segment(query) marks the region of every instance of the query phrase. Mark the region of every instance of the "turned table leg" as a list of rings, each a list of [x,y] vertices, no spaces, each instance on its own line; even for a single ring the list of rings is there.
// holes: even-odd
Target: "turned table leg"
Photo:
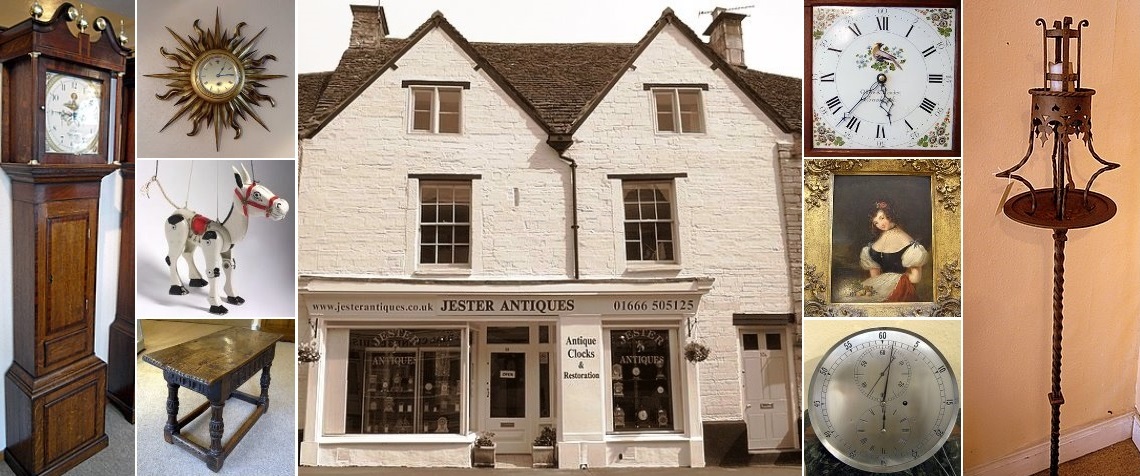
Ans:
[[[225,404],[224,400],[220,402],[211,402],[211,417],[209,427],[211,442],[208,454],[208,468],[217,473],[221,468],[225,459],[224,449],[222,443],[222,439],[224,432],[223,411]]]
[[[261,386],[261,392],[258,405],[261,406],[263,411],[268,411],[269,397],[269,388],[271,379],[270,372],[272,361],[265,366],[262,371],[260,384]]]
[[[178,391],[179,387],[178,384],[167,382],[168,392],[168,397],[166,406],[168,417],[167,423],[164,427],[164,440],[168,443],[173,443],[172,434],[178,434],[179,430],[177,426],[177,416],[179,408]]]

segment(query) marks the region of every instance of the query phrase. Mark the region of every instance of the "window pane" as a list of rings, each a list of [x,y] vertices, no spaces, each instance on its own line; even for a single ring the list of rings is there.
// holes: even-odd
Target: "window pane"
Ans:
[[[444,133],[460,133],[460,123],[459,114],[455,113],[446,113],[448,114],[441,113],[439,116],[439,132]]]
[[[436,222],[437,218],[437,207],[434,205],[421,205],[421,223],[431,223]]]
[[[611,391],[613,406],[612,410],[613,432],[631,432],[653,430],[674,430],[673,407],[671,397],[673,390],[670,367],[672,360],[669,342],[669,331],[664,329],[610,330],[611,356]]]
[[[415,111],[413,118],[413,130],[420,131],[431,131],[431,117],[430,112],[424,111]]]
[[[432,95],[432,91],[429,89],[413,89],[414,99],[414,110],[418,112],[421,111],[431,112]]]
[[[458,115],[460,111],[460,90],[456,89],[438,89],[439,99],[439,110],[441,114],[448,113]]]
[[[662,242],[659,260],[666,261],[675,261],[673,242]]]
[[[626,203],[624,207],[625,209],[625,220],[641,220],[640,210],[639,206],[635,203]]]
[[[640,226],[636,223],[631,223],[627,222],[625,225],[625,238],[627,241],[636,240],[640,240]]]
[[[641,219],[647,220],[656,219],[656,206],[652,203],[642,203],[640,206],[640,213]]]
[[[549,352],[541,352],[539,356],[539,407],[540,418],[546,418],[550,417],[551,401],[550,369],[549,356]],[[539,329],[546,329],[545,325]]]
[[[656,204],[656,215],[658,219],[671,219],[671,210],[669,202],[660,202]]]
[[[450,204],[441,204],[439,208],[439,221],[443,223],[454,223],[454,206]]]
[[[743,350],[759,350],[759,344],[758,335],[749,333],[750,334],[743,334],[743,338],[742,342],[743,346]]]
[[[637,188],[630,188],[625,191],[623,202],[626,203],[635,203],[638,199],[638,194],[639,192]]]
[[[470,206],[466,204],[457,204],[455,208],[455,223],[470,223]]]
[[[425,244],[429,244],[438,243],[436,238],[437,234],[436,230],[438,228],[435,226],[426,225],[421,227],[421,243]]]
[[[350,330],[349,368],[358,370],[349,372],[346,408],[354,409],[346,412],[346,430],[352,433],[376,434],[459,433],[461,403],[465,397],[460,392],[460,329],[434,329],[416,330],[394,329]]]
[[[437,262],[436,260],[435,247],[434,245],[422,245],[421,247],[420,262],[426,264],[433,264]]]
[[[674,121],[672,113],[657,113],[657,130],[660,132],[675,132]]]
[[[454,199],[454,189],[452,186],[444,185],[438,187],[439,191],[438,190],[439,197],[438,199],[440,203],[452,203]]]
[[[461,263],[466,264],[470,262],[469,251],[469,246],[464,245],[454,246],[454,263]]]
[[[671,89],[666,91],[655,91],[654,94],[656,109],[658,113],[673,113],[673,93]]]
[[[448,245],[438,246],[438,263],[443,264],[449,264],[454,263],[452,249],[452,247]]]
[[[457,244],[470,244],[470,226],[457,226],[453,228],[455,233],[454,242]]]
[[[438,188],[433,186],[425,185],[421,187],[421,203],[436,203],[438,199]]]
[[[640,251],[640,242],[636,241],[626,241],[626,259],[632,261],[641,260]]]
[[[514,352],[492,352],[490,357],[491,363],[490,405],[490,418],[526,418],[526,387],[525,383],[526,369],[526,353]]]
[[[530,341],[530,327],[520,326],[518,327],[489,327],[487,331],[487,344],[528,344]]]
[[[771,350],[781,350],[781,338],[780,334],[776,333],[767,333],[766,336],[766,349]]]
[[[672,232],[672,223],[656,223],[656,229],[657,239],[663,241],[673,241]]]
[[[437,229],[437,242],[443,244],[449,244],[454,243],[454,228],[451,226],[438,226]]]

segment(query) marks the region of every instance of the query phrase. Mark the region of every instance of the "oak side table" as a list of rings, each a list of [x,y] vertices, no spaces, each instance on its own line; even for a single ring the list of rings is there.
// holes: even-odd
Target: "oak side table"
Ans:
[[[164,441],[179,445],[204,462],[214,472],[220,471],[226,458],[255,423],[268,409],[269,399],[270,369],[274,357],[275,343],[280,339],[279,335],[239,328],[230,328],[142,356],[143,360],[162,369],[168,388],[167,411],[168,419],[164,429]],[[223,408],[230,397],[253,404],[257,407],[223,445],[222,439],[224,431]],[[207,449],[181,434],[181,429],[205,412],[208,406],[211,410],[209,430],[211,441]],[[180,419],[177,415],[179,407],[178,392],[180,386],[206,396],[208,401]],[[256,397],[236,389],[252,377],[259,369],[261,373],[261,395]]]

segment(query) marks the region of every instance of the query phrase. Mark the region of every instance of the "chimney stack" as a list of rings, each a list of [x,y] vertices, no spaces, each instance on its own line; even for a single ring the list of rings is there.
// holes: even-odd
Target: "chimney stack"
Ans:
[[[383,8],[379,6],[361,5],[350,5],[353,17],[353,21],[350,39],[350,47],[363,47],[376,45],[377,41],[386,37],[389,33]]]
[[[717,7],[712,12],[713,20],[703,34],[710,37],[709,44],[714,51],[730,64],[741,67],[745,67],[742,35],[742,22],[746,15],[728,12],[725,8]]]

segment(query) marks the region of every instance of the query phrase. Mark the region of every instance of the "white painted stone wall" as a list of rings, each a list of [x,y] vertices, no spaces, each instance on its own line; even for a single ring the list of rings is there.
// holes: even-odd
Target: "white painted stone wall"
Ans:
[[[482,174],[474,183],[472,276],[480,277],[567,277],[568,236],[567,209],[569,198],[568,167],[545,142],[547,134],[469,58],[445,33],[435,28],[400,59],[398,69],[387,71],[311,140],[306,141],[300,186],[300,268],[304,274],[331,274],[407,276],[417,268],[418,185],[407,174],[439,173]],[[469,81],[472,88],[463,91],[462,134],[408,133],[408,89],[400,87],[403,80]]]
[[[732,313],[791,313],[789,269],[784,236],[777,159],[777,142],[792,144],[793,136],[783,133],[748,97],[719,71],[710,68],[711,61],[672,25],[665,27],[599,105],[576,133],[569,155],[579,162],[579,192],[583,275],[637,277],[670,275],[715,277],[713,288],[701,301],[696,332],[713,350],[709,360],[701,364],[703,420],[737,420],[742,419],[739,350],[739,339],[732,323]],[[688,173],[687,178],[676,179],[681,271],[669,274],[632,272],[624,269],[620,181],[607,179],[607,173]],[[702,93],[706,127],[703,134],[656,133],[650,92],[644,90],[644,83],[707,83],[710,89]]]
[[[578,161],[579,209],[582,277],[712,276],[717,280],[699,308],[697,333],[714,351],[701,368],[703,420],[741,420],[739,342],[731,314],[792,312],[788,258],[783,231],[776,144],[793,142],[703,55],[672,26],[666,26],[575,135],[569,155]],[[568,168],[545,143],[546,134],[439,30],[433,31],[403,57],[397,70],[387,71],[314,138],[305,142],[300,182],[300,273],[408,276],[416,269],[416,187],[408,173],[458,173],[483,175],[475,182],[472,278],[566,278],[572,271],[568,205],[570,197]],[[688,173],[677,181],[680,271],[635,272],[624,269],[620,181],[607,179],[607,173]],[[463,92],[463,135],[408,134],[407,89],[399,87],[403,80],[471,81],[471,89]],[[709,90],[703,93],[706,133],[697,134],[656,133],[650,93],[642,88],[643,83],[708,83]]]

